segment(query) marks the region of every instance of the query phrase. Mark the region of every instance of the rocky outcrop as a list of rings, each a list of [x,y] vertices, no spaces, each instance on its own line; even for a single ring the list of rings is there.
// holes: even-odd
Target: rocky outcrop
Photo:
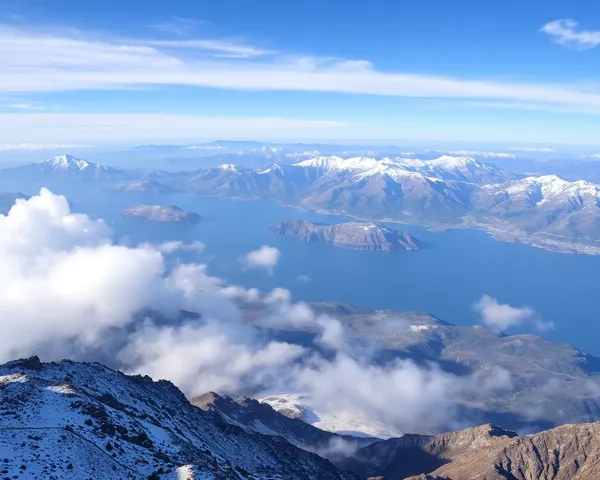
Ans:
[[[420,242],[410,234],[390,229],[380,224],[372,222],[361,223],[357,222],[350,222],[331,225],[300,220],[286,220],[270,229],[279,235],[293,236],[304,242],[326,242],[338,247],[359,250],[395,251],[400,250],[419,250],[421,246]]]
[[[347,435],[342,435],[319,429],[300,419],[288,417],[276,411],[269,405],[248,397],[232,398],[228,396],[210,392],[190,400],[192,404],[206,411],[217,413],[230,423],[239,425],[247,430],[270,435],[277,435],[282,437],[292,444],[306,450],[314,452],[335,462],[342,459],[342,450],[335,447],[343,443],[344,447],[343,451],[355,450],[371,443],[377,439],[365,437],[360,438]]]
[[[386,480],[508,480],[595,480],[600,478],[600,423],[566,425],[536,434],[519,436],[515,433],[491,425],[487,425],[434,436],[412,435],[375,443],[359,450],[353,459],[348,460],[345,466],[364,476]]]
[[[402,437],[376,442],[357,451],[343,466],[359,474],[363,477],[376,477],[380,476],[385,479],[401,479],[413,475],[426,474],[435,470],[443,465],[471,452],[491,449],[505,444],[517,434],[488,424],[478,427],[432,436],[407,434]]]

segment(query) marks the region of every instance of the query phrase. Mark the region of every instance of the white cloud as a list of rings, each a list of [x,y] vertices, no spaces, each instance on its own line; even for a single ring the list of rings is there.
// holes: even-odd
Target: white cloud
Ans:
[[[274,55],[277,53],[276,51],[261,49],[250,46],[241,45],[230,42],[206,39],[189,39],[187,40],[150,40],[140,42],[143,44],[157,47],[161,47],[177,49],[185,49],[202,50],[212,52],[216,52],[216,56],[224,58],[248,58],[261,56]]]
[[[578,30],[579,23],[571,19],[562,19],[550,22],[543,26],[541,30],[551,36],[555,42],[565,46],[572,47],[578,49],[586,49],[593,48],[600,45],[600,31],[594,31]]]
[[[242,261],[247,268],[260,269],[264,269],[270,272],[272,272],[281,257],[281,253],[277,248],[264,245],[258,249],[250,252],[241,258]]]
[[[4,360],[34,352],[51,352],[73,353],[68,345],[75,341],[78,349],[92,347],[103,341],[101,334],[109,329],[121,327],[130,322],[133,315],[144,307],[173,315],[178,305],[178,294],[163,277],[164,266],[161,254],[152,248],[128,248],[111,244],[111,231],[103,221],[91,219],[84,215],[71,213],[67,200],[44,189],[29,200],[18,200],[7,216],[0,216],[0,261],[3,266],[0,272],[0,282],[6,287],[0,290],[0,322],[3,340],[0,346],[0,359]]]
[[[170,254],[174,253],[178,251],[193,251],[200,252],[204,250],[205,246],[203,242],[198,241],[194,241],[190,243],[186,243],[179,241],[169,241],[158,245],[157,249],[163,253]]]
[[[242,287],[233,285],[222,288],[220,292],[222,295],[233,300],[239,300],[248,303],[258,303],[261,299],[261,295],[259,290],[255,288],[246,289]]]
[[[358,410],[365,419],[389,423],[402,430],[433,431],[460,423],[455,405],[462,400],[483,401],[498,389],[510,388],[510,376],[498,369],[458,377],[435,366],[419,366],[409,361],[378,361],[379,346],[375,339],[367,345],[351,336],[339,319],[315,313],[306,303],[292,303],[290,291],[276,289],[262,299],[256,290],[226,285],[223,280],[208,275],[206,265],[180,264],[167,272],[161,251],[149,245],[127,247],[113,244],[111,231],[103,221],[72,213],[65,198],[44,190],[29,200],[19,200],[7,216],[0,216],[0,327],[0,361],[36,353],[46,360],[68,357],[90,360],[102,356],[123,370],[172,380],[190,396],[213,390],[234,394],[260,391],[266,387],[291,392],[308,392],[317,411]],[[295,326],[314,332],[314,343],[281,342],[268,332]],[[259,303],[267,312],[253,323],[244,318],[236,299]],[[270,253],[270,263],[259,254],[259,264],[275,266]],[[406,328],[392,318],[392,328]],[[184,310],[198,315],[181,315]]]
[[[507,372],[501,369],[492,369],[488,377],[473,376],[459,377],[441,370],[437,366],[421,367],[409,360],[398,360],[382,366],[363,362],[346,354],[339,354],[330,362],[320,357],[297,373],[296,385],[300,391],[307,392],[310,404],[317,411],[332,414],[339,411],[352,410],[359,412],[368,420],[386,425],[392,430],[400,428],[403,432],[435,432],[442,428],[459,428],[462,422],[456,419],[456,400],[465,395],[478,395],[483,399],[494,391],[509,388],[511,379]]]
[[[169,326],[157,327],[151,324],[144,325],[132,335],[126,347],[121,352],[119,358],[134,371],[142,371],[156,378],[166,378],[172,381],[190,395],[200,395],[209,391],[235,392],[249,385],[256,385],[274,378],[280,369],[288,366],[303,353],[303,347],[279,342],[269,342],[262,346],[254,336],[254,332],[246,328],[241,330],[250,337],[244,338],[222,325],[209,323],[201,326],[195,325]]]
[[[494,298],[488,295],[483,295],[480,300],[472,306],[481,316],[482,321],[485,325],[498,332],[502,332],[512,327],[518,326],[531,321],[540,331],[546,331],[554,327],[552,322],[542,320],[535,311],[530,307],[516,307],[506,304],[501,304]]]
[[[481,99],[520,102],[524,105],[542,103],[564,107],[600,110],[600,94],[575,85],[502,81],[444,77],[405,72],[383,72],[365,60],[323,58],[307,56],[301,57],[249,46],[209,39],[163,40],[93,38],[81,31],[76,35],[49,33],[4,27],[0,31],[0,66],[4,74],[0,77],[0,92],[29,92],[114,89],[124,89],[154,85],[211,87],[241,90],[277,90],[327,92],[424,98]],[[217,58],[213,55],[205,55],[209,51],[237,57],[251,57],[255,58]]]

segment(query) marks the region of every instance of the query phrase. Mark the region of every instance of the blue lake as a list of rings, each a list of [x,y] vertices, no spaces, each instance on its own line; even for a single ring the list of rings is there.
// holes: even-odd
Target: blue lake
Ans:
[[[471,306],[485,293],[511,306],[531,306],[547,321],[555,322],[555,329],[541,334],[525,324],[507,333],[535,333],[556,341],[566,342],[600,356],[599,325],[600,290],[597,277],[600,270],[600,256],[559,254],[523,245],[496,241],[483,232],[462,230],[434,233],[418,227],[393,224],[393,228],[408,231],[428,245],[421,252],[366,252],[346,250],[325,244],[309,244],[269,232],[268,227],[287,218],[301,218],[314,221],[335,222],[343,221],[344,217],[323,215],[282,206],[274,202],[246,202],[178,195],[154,197],[104,193],[89,187],[53,187],[54,191],[68,194],[75,210],[103,217],[112,225],[120,241],[134,243],[142,241],[160,242],[170,240],[200,240],[206,244],[205,252],[189,254],[181,260],[207,263],[211,274],[224,278],[230,283],[267,290],[277,287],[289,288],[297,300],[318,301],[343,301],[377,309],[415,310],[428,312],[454,324],[471,325],[480,321]],[[194,226],[153,224],[119,218],[122,209],[141,203],[172,204],[198,213],[207,219]],[[263,271],[244,270],[238,258],[262,245],[276,246],[283,254],[272,276]],[[24,189],[31,195],[36,190]]]

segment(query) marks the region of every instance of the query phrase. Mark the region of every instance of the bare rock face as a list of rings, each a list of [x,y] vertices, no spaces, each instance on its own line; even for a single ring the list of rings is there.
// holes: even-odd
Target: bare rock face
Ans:
[[[364,477],[375,477],[380,476],[384,479],[400,479],[413,475],[417,475],[413,480],[419,479],[419,475],[431,472],[456,459],[473,452],[488,451],[500,448],[518,434],[486,423],[486,425],[432,436],[411,434],[400,437],[374,443],[361,449],[343,467],[352,470]]]
[[[390,229],[380,224],[372,222],[361,223],[357,222],[350,222],[331,225],[310,222],[303,220],[287,220],[270,229],[277,234],[295,237],[304,242],[326,242],[338,247],[359,250],[381,250],[385,251],[408,250],[420,250],[420,242],[410,234]]]
[[[600,478],[600,422],[595,423],[566,425],[532,435],[518,436],[514,433],[491,425],[487,425],[429,437],[414,435],[374,443],[359,450],[352,460],[345,465],[365,477],[387,480],[509,480],[595,480]]]
[[[499,474],[498,478],[506,479],[515,478],[527,480],[539,479],[544,480],[591,480],[600,478],[600,422],[588,424],[567,425],[534,435],[519,437],[512,442],[497,455],[493,467]]]
[[[187,223],[194,224],[199,222],[201,218],[197,213],[185,211],[178,207],[174,206],[146,205],[139,205],[134,207],[127,209],[122,212],[122,216],[127,218],[140,219],[153,222],[172,223]]]

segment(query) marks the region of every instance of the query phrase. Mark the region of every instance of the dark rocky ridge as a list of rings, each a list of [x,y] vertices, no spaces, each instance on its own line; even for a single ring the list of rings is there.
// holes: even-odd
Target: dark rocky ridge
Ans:
[[[326,242],[338,247],[357,250],[375,250],[382,251],[413,250],[420,250],[420,242],[410,234],[390,229],[380,224],[372,222],[349,222],[332,225],[311,222],[303,220],[286,220],[278,225],[269,228],[277,234],[295,237],[304,242]]]

